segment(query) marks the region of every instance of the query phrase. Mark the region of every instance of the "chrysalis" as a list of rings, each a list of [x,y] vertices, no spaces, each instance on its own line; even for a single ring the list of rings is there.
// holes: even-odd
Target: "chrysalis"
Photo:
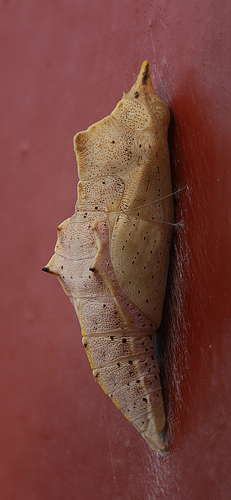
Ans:
[[[95,377],[105,392],[155,451],[164,450],[165,446],[159,435],[163,429],[165,422],[158,363],[155,355],[154,334],[160,325],[168,271],[173,219],[173,205],[167,134],[169,122],[169,111],[164,102],[157,96],[152,87],[148,62],[144,61],[135,84],[117,105],[112,114],[75,136],[74,145],[77,159],[79,180],[75,214],[58,226],[58,238],[54,255],[43,270],[56,275],[75,308],[80,322],[83,338],[83,343]]]

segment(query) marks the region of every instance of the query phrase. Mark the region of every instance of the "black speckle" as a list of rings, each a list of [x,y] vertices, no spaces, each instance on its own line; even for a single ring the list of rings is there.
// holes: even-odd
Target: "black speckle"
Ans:
[[[147,398],[143,398],[143,401],[147,403]]]
[[[106,306],[106,304],[103,304],[104,309]]]
[[[122,340],[122,343],[126,343],[126,339],[124,337]]]
[[[113,139],[112,143],[114,144],[115,142]]]
[[[134,95],[135,98],[137,99],[139,96],[139,94],[137,90]]]
[[[152,354],[151,359],[154,360],[154,356]]]
[[[110,339],[113,340],[115,338],[112,336],[110,336]]]
[[[95,209],[96,211],[98,208],[98,206],[96,206]]]
[[[140,380],[137,380],[136,383],[140,383]]]
[[[131,364],[133,363],[132,360],[129,360],[128,363]]]
[[[117,363],[117,366],[120,367],[120,363]]]
[[[63,269],[63,265],[62,264],[61,269]]]

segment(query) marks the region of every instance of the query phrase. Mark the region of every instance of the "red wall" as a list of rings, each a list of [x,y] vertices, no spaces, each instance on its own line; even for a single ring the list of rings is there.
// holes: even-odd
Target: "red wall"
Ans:
[[[0,439],[0,487],[2,500],[114,500],[193,499],[225,500],[230,498],[230,342],[231,324],[229,300],[230,290],[230,157],[230,8],[225,0],[122,1],[40,0],[6,0],[1,2],[1,154],[1,315],[0,382],[1,386]],[[172,120],[169,134],[174,188],[189,187],[176,196],[176,219],[185,225],[175,233],[168,290],[159,345],[164,395],[169,427],[169,455],[164,459],[156,456],[95,383],[82,345],[78,322],[74,310],[56,279],[40,272],[53,252],[57,225],[73,213],[76,197],[76,165],[72,142],[74,134],[110,113],[121,96],[133,84],[144,58],[149,60],[154,87],[170,108]]]

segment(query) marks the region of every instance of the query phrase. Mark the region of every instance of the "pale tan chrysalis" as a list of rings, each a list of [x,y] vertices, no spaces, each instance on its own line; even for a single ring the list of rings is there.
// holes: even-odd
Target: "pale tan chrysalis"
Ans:
[[[79,173],[78,196],[75,214],[58,226],[58,238],[54,254],[44,270],[56,275],[74,306],[80,321],[84,346],[96,379],[115,404],[155,451],[164,450],[165,446],[159,436],[165,424],[165,420],[158,364],[155,354],[154,333],[160,325],[168,270],[173,218],[173,206],[167,135],[169,120],[169,110],[152,88],[148,62],[144,61],[134,87],[123,98],[110,115],[74,137],[74,143]]]

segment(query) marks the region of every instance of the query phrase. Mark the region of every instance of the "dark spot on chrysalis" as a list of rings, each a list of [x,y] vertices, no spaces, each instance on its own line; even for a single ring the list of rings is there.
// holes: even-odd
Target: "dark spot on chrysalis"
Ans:
[[[90,267],[89,269],[91,272],[95,272],[95,268],[94,267]]]
[[[110,336],[110,339],[113,340],[115,338],[112,336]]]
[[[49,273],[50,271],[48,267],[44,267],[43,266],[42,271]]]
[[[132,360],[129,360],[128,363],[131,364],[133,363]]]
[[[136,383],[139,383],[140,381],[141,380],[137,380]]]
[[[135,98],[137,99],[139,96],[139,94],[137,90],[134,95]]]
[[[143,74],[142,80],[142,84],[145,85],[146,85],[148,77],[149,71],[149,66],[147,63],[145,70]]]
[[[63,269],[63,265],[62,264],[61,269]]]
[[[122,343],[126,343],[126,339],[124,337],[122,340]]]
[[[120,363],[117,363],[117,366],[120,367]]]
[[[147,403],[147,397],[146,399],[144,396],[143,401]]]

